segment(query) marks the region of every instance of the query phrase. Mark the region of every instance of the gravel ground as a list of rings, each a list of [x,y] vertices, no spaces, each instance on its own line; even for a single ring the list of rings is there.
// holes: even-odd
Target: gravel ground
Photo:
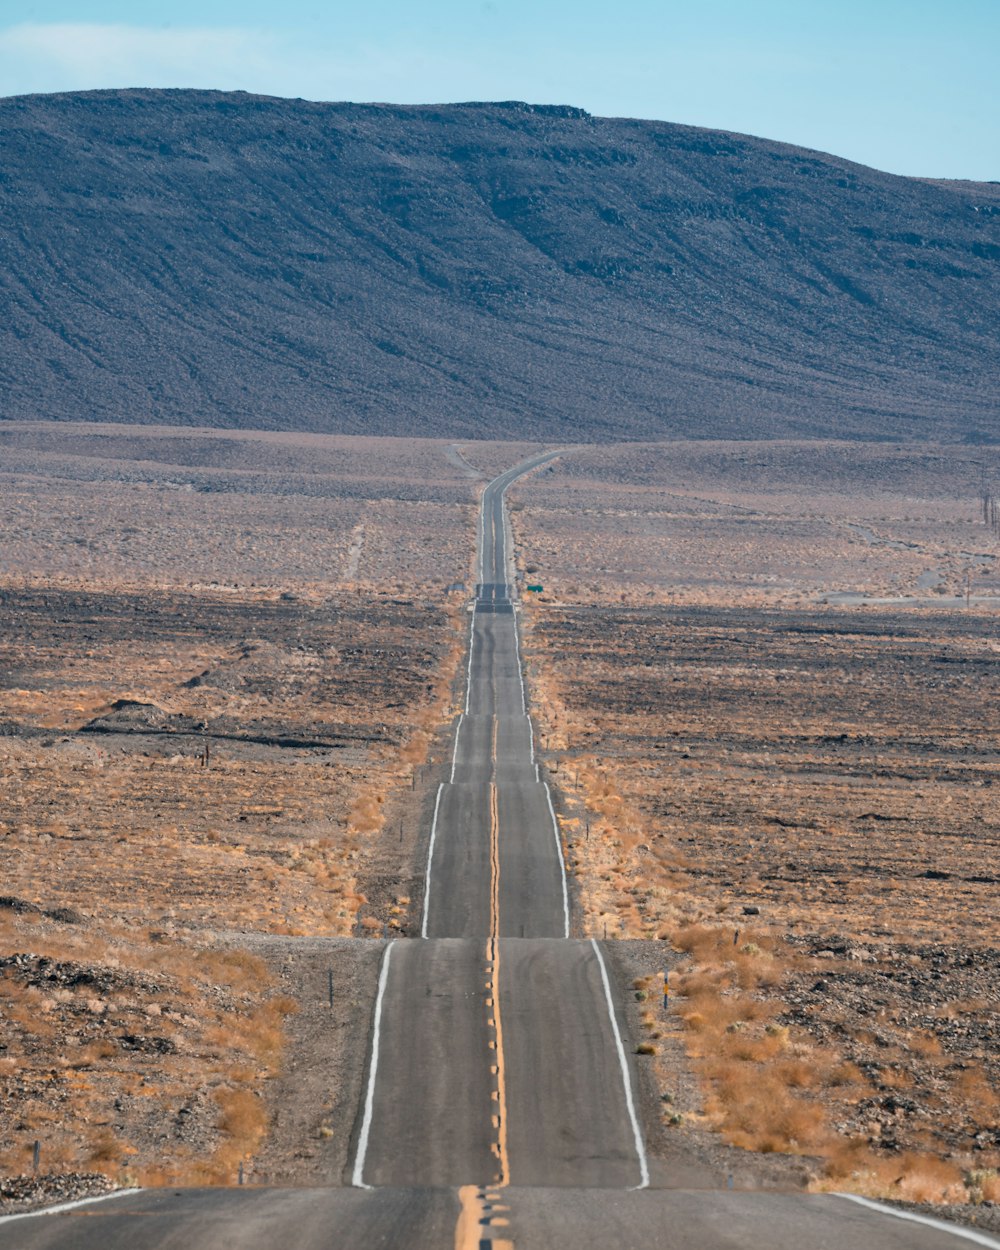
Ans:
[[[248,1183],[279,1185],[339,1185],[348,1181],[352,1138],[361,1100],[371,1021],[384,941],[347,938],[293,938],[260,934],[226,935],[235,944],[250,950],[270,966],[283,991],[296,999],[299,1010],[288,1018],[289,1041],[282,1072],[264,1087],[270,1115],[269,1133],[261,1152],[246,1170]],[[333,1004],[328,1000],[332,974]]]
[[[992,1234],[1000,1234],[1000,1203],[986,1202],[978,1205],[960,1204],[933,1206],[900,1202],[887,1202],[886,1205],[913,1212],[928,1217],[973,1227],[982,1232]]]
[[[44,1206],[99,1196],[113,1191],[118,1187],[106,1176],[99,1173],[63,1173],[33,1176],[17,1176],[0,1178],[0,1215],[7,1215]]]

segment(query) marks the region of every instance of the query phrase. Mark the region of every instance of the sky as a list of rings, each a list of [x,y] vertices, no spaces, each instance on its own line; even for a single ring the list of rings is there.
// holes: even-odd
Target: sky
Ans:
[[[423,103],[495,99],[578,105],[597,115],[651,118],[743,132],[815,148],[898,174],[1000,181],[1000,0],[617,0],[616,4],[594,0],[295,0],[138,0],[0,0],[0,95],[132,86],[217,88],[310,99]]]

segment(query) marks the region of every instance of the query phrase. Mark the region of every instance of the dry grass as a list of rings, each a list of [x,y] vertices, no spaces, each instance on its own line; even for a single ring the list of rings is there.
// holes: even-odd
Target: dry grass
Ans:
[[[775,982],[775,969],[787,955],[769,935],[759,934],[737,946],[732,942],[731,931],[705,925],[687,925],[678,930],[673,944],[691,959],[684,972],[672,979],[678,999],[676,1012],[687,1028],[687,1049],[708,1089],[706,1112],[731,1144],[759,1152],[815,1153],[829,1147],[833,1137],[824,1108],[813,1095],[823,1086],[832,1086],[838,1057],[821,1053],[805,1035],[777,1021],[782,1006],[763,992]]]
[[[246,1109],[260,1105],[259,1082],[279,1070],[284,1042],[283,1020],[296,1004],[274,992],[264,964],[243,952],[195,949],[149,942],[146,932],[104,924],[97,952],[89,928],[0,910],[0,941],[4,950],[23,952],[18,961],[8,962],[0,979],[0,1008],[6,1051],[0,1074],[0,1126],[6,1143],[0,1165],[7,1173],[25,1170],[36,1139],[40,1142],[44,1170],[81,1169],[104,1172],[116,1179],[158,1169],[172,1179],[233,1180],[233,1161],[253,1152],[260,1135],[248,1125]],[[185,1135],[163,1133],[181,1115],[191,1122]],[[211,1114],[215,1102],[225,1114]]]

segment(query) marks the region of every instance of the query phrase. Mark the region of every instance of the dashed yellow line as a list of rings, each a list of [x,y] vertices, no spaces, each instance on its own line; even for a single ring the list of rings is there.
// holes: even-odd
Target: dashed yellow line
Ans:
[[[489,1065],[495,1088],[491,1091],[491,1126],[495,1135],[490,1147],[498,1168],[490,1186],[464,1186],[459,1190],[460,1211],[455,1234],[455,1250],[481,1250],[485,1229],[508,1227],[509,1221],[502,1215],[508,1209],[499,1205],[500,1191],[509,1184],[510,1174],[507,1133],[506,1076],[500,996],[499,887],[500,882],[498,801],[496,779],[499,722],[494,714],[491,741],[490,819],[489,844],[490,880],[490,907],[486,991],[487,1023],[494,1033],[488,1044],[495,1061]],[[489,1238],[492,1250],[515,1250],[513,1241]],[[497,702],[494,687],[494,708]]]
[[[510,1223],[503,1215],[509,1208],[498,1205],[500,1195],[489,1188],[467,1185],[459,1189],[460,1212],[455,1232],[455,1250],[480,1250],[484,1240],[484,1230],[491,1227],[506,1227]],[[502,1239],[490,1239],[491,1250],[514,1250],[513,1242]]]

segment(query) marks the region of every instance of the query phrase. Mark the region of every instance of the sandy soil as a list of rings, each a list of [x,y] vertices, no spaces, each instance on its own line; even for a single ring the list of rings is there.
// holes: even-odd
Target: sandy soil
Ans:
[[[1000,455],[991,447],[910,447],[898,444],[817,442],[725,443],[676,443],[571,449],[543,474],[511,489],[519,565],[529,581],[546,587],[542,599],[571,602],[704,603],[810,606],[831,595],[846,594],[854,601],[884,597],[936,603],[970,592],[995,603],[1000,593],[1000,567],[996,537],[982,520],[982,484],[1000,480]]]

